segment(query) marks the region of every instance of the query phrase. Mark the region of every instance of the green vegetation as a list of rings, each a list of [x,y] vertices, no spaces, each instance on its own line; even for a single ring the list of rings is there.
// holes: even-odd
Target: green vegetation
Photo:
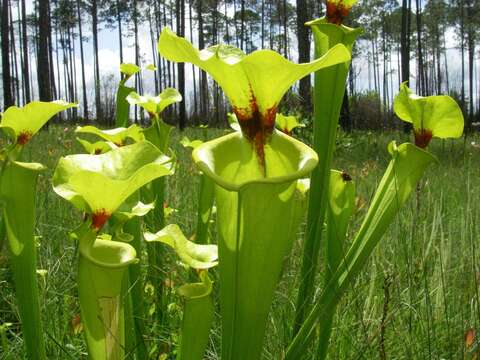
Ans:
[[[478,250],[475,243],[480,233],[480,224],[474,220],[480,215],[480,180],[477,173],[480,163],[480,139],[473,137],[467,140],[431,140],[430,149],[441,160],[439,164],[430,167],[425,176],[427,186],[422,189],[422,202],[418,213],[414,198],[406,204],[369,261],[365,269],[339,305],[333,327],[330,354],[337,358],[356,358],[361,354],[366,358],[378,358],[382,339],[388,357],[398,359],[414,359],[441,357],[455,359],[465,354],[464,332],[480,325],[477,288],[477,262]],[[80,220],[76,210],[50,190],[50,180],[53,169],[60,156],[83,151],[72,128],[50,126],[48,130],[40,132],[25,151],[25,161],[35,159],[48,167],[39,178],[37,196],[37,219],[36,235],[43,235],[38,240],[42,245],[38,247],[38,270],[47,270],[38,274],[42,314],[47,353],[53,359],[78,359],[85,355],[83,335],[79,333],[77,318],[79,311],[75,275],[72,271],[76,257],[75,245],[66,235]],[[339,133],[333,167],[347,171],[357,185],[356,207],[348,233],[355,233],[390,157],[385,150],[390,139],[407,140],[402,133],[379,134],[375,133]],[[179,145],[180,134],[175,133],[172,142],[179,165],[176,174],[168,178],[166,198],[169,206],[177,210],[170,215],[169,222],[180,224],[187,237],[195,231],[199,179],[188,150]],[[283,270],[283,274],[268,321],[265,358],[273,360],[289,342],[289,335],[283,331],[293,325],[292,299],[296,297],[302,230],[294,243],[293,251]],[[146,342],[151,351],[166,352],[177,342],[181,320],[181,310],[176,304],[180,298],[172,285],[190,282],[190,272],[177,270],[167,274],[166,292],[168,308],[168,321],[162,325],[166,335],[159,335],[160,326],[152,313],[153,296],[149,282],[145,283],[146,318]],[[22,358],[24,352],[20,327],[15,314],[17,310],[6,252],[0,253],[0,274],[2,290],[0,294],[0,318],[14,324],[5,328],[12,359]],[[217,359],[220,349],[219,320],[216,316],[206,358]],[[224,134],[223,130],[188,129],[185,134],[190,138],[208,140]],[[164,260],[167,268],[172,268],[177,259],[167,250]],[[149,268],[143,263],[141,269],[144,279]],[[317,280],[318,286],[324,282],[323,276]],[[384,315],[385,301],[388,309]]]

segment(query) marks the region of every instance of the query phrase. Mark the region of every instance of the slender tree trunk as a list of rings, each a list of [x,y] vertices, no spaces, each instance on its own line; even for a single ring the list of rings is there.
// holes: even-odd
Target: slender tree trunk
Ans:
[[[195,119],[198,115],[198,110],[197,91],[196,70],[195,66],[193,64],[191,65],[193,80],[193,94],[194,106],[194,110],[193,114]],[[189,1],[189,14],[190,22],[189,26],[190,34],[190,39],[192,43],[194,42],[193,31],[193,20],[192,1]],[[226,23],[227,29],[227,40],[228,38],[228,22]],[[227,10],[225,7],[225,17],[227,17]],[[229,40],[226,41],[229,43]],[[226,4],[225,2],[225,6],[226,8]]]
[[[25,0],[21,0],[22,24],[22,39],[23,61],[23,71],[25,86],[24,84],[25,92],[25,102],[28,103],[31,101],[30,84],[29,62],[28,45],[27,22],[26,15],[26,11]]]
[[[473,81],[474,61],[475,47],[474,36],[472,27],[473,25],[469,22],[469,29],[467,37],[468,45],[468,55],[469,77],[469,113],[467,127],[468,130],[471,130],[474,119],[474,100]]]
[[[85,71],[84,56],[83,39],[82,24],[80,4],[80,0],[76,0],[77,8],[78,21],[79,33],[79,38],[81,61],[81,66],[82,86],[83,108],[83,116],[85,121],[88,121],[88,104],[86,86]]]
[[[288,35],[287,16],[287,0],[283,0],[283,18],[284,46],[284,55],[287,59],[288,57]]]
[[[244,50],[245,32],[245,0],[241,0],[241,16],[240,37],[240,47],[243,51]]]
[[[464,1],[462,0],[460,2],[460,31],[461,53],[461,103],[462,111],[466,112],[465,111],[465,55],[465,25],[464,16],[465,18],[464,9]]]
[[[38,68],[37,73],[38,77],[39,97],[41,101],[52,101],[50,68],[49,59],[49,46],[48,42],[49,24],[48,0],[39,0],[38,5],[38,9],[39,15],[38,19],[39,29],[38,52]]]
[[[97,0],[92,0],[91,5],[92,27],[93,44],[94,62],[94,73],[95,93],[95,97],[96,117],[97,121],[102,121],[103,116],[102,112],[101,97],[100,90],[101,92],[100,81],[99,65],[98,50],[98,29]]]
[[[4,105],[4,109],[5,109],[14,104],[12,89],[11,76],[10,72],[9,41],[9,33],[8,29],[9,19],[9,4],[8,0],[2,0],[1,25],[2,58],[2,79],[3,83]]]
[[[177,31],[178,35],[184,37],[185,35],[185,10],[184,8],[185,4],[184,0],[176,0],[177,24]],[[178,68],[178,89],[184,100],[185,98],[185,65],[183,62],[177,64]],[[186,111],[185,100],[179,103],[179,127],[182,131],[186,125]]]
[[[121,17],[120,4],[119,0],[116,1],[117,11],[117,16],[118,34],[119,48],[120,60],[120,64],[124,63],[123,62],[123,50],[122,31],[122,22]]]
[[[56,99],[57,97],[56,85],[55,78],[54,66],[53,61],[53,44],[52,37],[51,16],[50,1],[47,1],[47,5],[48,19],[47,23],[48,29],[48,34],[47,38],[48,42],[48,47],[49,71],[50,79],[51,93],[52,99]]]
[[[416,20],[417,42],[417,46],[418,68],[419,84],[418,88],[420,95],[426,95],[426,86],[425,75],[423,55],[422,42],[422,33],[421,10],[421,0],[416,0]]]
[[[307,0],[296,0],[297,26],[298,58],[298,63],[310,62],[310,41],[308,27],[303,24],[308,21],[307,4]],[[306,113],[311,111],[311,77],[309,75],[300,80],[299,93],[302,103],[303,109]],[[263,28],[263,13],[262,15],[262,30]]]
[[[261,48],[264,49],[265,37],[265,0],[262,0],[261,5]],[[297,11],[297,25],[298,23],[298,9]],[[297,2],[297,9],[298,7],[298,0]],[[299,0],[302,1],[307,1],[305,0]]]
[[[14,28],[13,21],[12,4],[10,4],[9,9],[9,18],[10,22],[9,25],[10,37],[11,55],[12,59],[11,63],[13,68],[12,75],[13,82],[12,82],[14,97],[18,103],[20,99],[19,83],[18,66],[17,53],[16,48]]]
[[[200,73],[200,94],[201,104],[200,108],[202,118],[205,119],[207,115],[208,107],[208,85],[206,73],[202,70]],[[197,11],[198,21],[198,41],[199,49],[205,48],[205,43],[203,21],[203,8],[202,1],[198,1],[198,7]]]

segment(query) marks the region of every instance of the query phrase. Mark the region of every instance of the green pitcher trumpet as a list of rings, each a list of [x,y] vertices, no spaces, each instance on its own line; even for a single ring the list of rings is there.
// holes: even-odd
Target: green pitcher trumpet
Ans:
[[[293,210],[292,206],[297,180],[309,175],[319,159],[312,149],[275,129],[275,121],[278,105],[286,91],[299,79],[314,71],[348,61],[351,57],[349,52],[342,44],[334,47],[322,57],[310,63],[294,64],[274,51],[260,50],[247,55],[233,46],[218,45],[199,51],[183,38],[177,36],[167,28],[163,29],[157,46],[161,55],[171,61],[192,63],[209,73],[222,88],[229,99],[242,130],[198,146],[193,152],[193,158],[200,170],[216,184],[215,189],[219,235],[220,281],[220,292],[222,323],[222,359],[258,359],[261,355],[267,316],[284,259],[292,245]]]
[[[36,186],[38,175],[45,168],[40,164],[15,161],[21,157],[23,149],[48,120],[58,113],[77,105],[60,101],[46,102],[34,101],[21,108],[14,106],[9,107],[2,115],[0,127],[9,138],[10,144],[0,151],[1,168],[0,173],[0,199],[3,208],[2,219],[8,240],[13,277],[26,351],[29,359],[46,359],[43,328],[40,312],[40,306],[37,286],[36,263],[36,247],[34,235],[35,225],[35,208]]]
[[[339,116],[344,96],[347,76],[351,62],[347,62],[317,71],[314,76],[314,116],[313,125],[314,129],[313,148],[319,155],[319,166],[312,172],[307,219],[307,225],[303,253],[302,267],[300,274],[300,285],[296,305],[296,312],[293,333],[297,332],[311,304],[315,288],[314,283],[321,244],[322,229],[324,224],[328,193],[331,166],[334,152]],[[334,47],[341,43],[351,52],[356,39],[361,33],[361,29],[353,29],[345,26],[332,23],[326,18],[321,18],[306,23],[312,30],[315,46],[315,57],[320,58],[324,56]],[[343,4],[343,0],[337,0],[335,4]]]
[[[85,221],[76,235],[79,241],[80,256],[78,273],[79,295],[87,345],[91,359],[103,359],[110,360],[123,359],[125,355],[125,338],[124,301],[127,281],[128,267],[137,261],[135,248],[127,243],[98,237],[98,233],[113,214],[120,222],[126,222],[130,217],[145,215],[152,207],[139,203],[129,211],[125,212],[120,206],[143,186],[156,178],[172,174],[172,159],[163,154],[160,150],[148,141],[142,141],[137,143],[121,147],[100,155],[72,155],[61,158],[55,170],[53,178],[54,191],[60,196],[71,202],[74,206],[88,214]]]
[[[215,194],[217,210],[220,281],[220,295],[222,322],[222,359],[260,359],[267,317],[284,259],[289,253],[294,239],[292,229],[298,222],[298,207],[293,206],[297,180],[306,177],[316,165],[318,160],[316,153],[304,144],[284,134],[277,130],[273,130],[269,141],[265,146],[266,175],[259,167],[256,151],[241,132],[236,132],[206,143],[196,148],[193,153],[193,159],[201,171],[215,183]]]

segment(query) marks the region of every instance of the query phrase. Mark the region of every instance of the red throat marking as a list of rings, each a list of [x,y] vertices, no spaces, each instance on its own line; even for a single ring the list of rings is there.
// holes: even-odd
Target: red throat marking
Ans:
[[[327,8],[326,17],[328,22],[331,23],[338,25],[342,24],[344,19],[348,16],[350,9],[350,8],[345,7],[342,1],[341,1],[337,4],[327,1]]]
[[[99,231],[104,225],[108,220],[112,214],[108,213],[105,209],[100,209],[95,212],[92,216],[92,228],[93,228],[97,231]]]
[[[415,136],[415,145],[423,149],[427,147],[430,142],[432,138],[432,134],[431,130],[427,129],[422,129],[418,130],[415,130],[414,134]]]
[[[22,145],[24,145],[28,143],[32,137],[33,135],[31,131],[25,130],[21,132],[20,132],[18,136],[17,137],[17,144]]]

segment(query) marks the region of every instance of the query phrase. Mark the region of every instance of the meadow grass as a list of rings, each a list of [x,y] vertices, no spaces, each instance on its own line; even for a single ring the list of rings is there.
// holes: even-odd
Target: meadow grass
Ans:
[[[468,358],[463,335],[469,330],[480,328],[480,270],[479,266],[480,224],[480,137],[476,136],[454,141],[433,141],[431,149],[438,157],[439,163],[430,167],[422,181],[418,197],[413,196],[398,216],[353,287],[338,306],[329,353],[329,359],[457,359]],[[38,276],[48,355],[52,359],[86,359],[86,351],[82,335],[76,320],[79,313],[76,283],[76,245],[67,235],[82,219],[81,214],[51,190],[50,178],[59,156],[83,151],[75,139],[72,127],[54,125],[39,133],[25,153],[26,159],[40,162],[48,166],[48,170],[40,177],[37,196],[38,269],[47,270]],[[408,138],[400,132],[382,133],[355,132],[351,134],[340,134],[333,167],[349,173],[357,184],[357,210],[349,230],[350,240],[359,226],[389,159],[386,146],[390,140],[404,141]],[[223,134],[226,130],[206,129],[188,129],[183,133],[175,132],[172,142],[178,161],[176,174],[168,179],[167,204],[175,210],[167,222],[178,223],[188,237],[194,233],[196,218],[198,176],[190,157],[191,150],[182,147],[178,141],[185,135],[192,139],[210,139]],[[290,339],[301,258],[302,228],[291,255],[286,261],[282,279],[278,288],[268,326],[264,359],[278,360]],[[177,264],[174,255],[165,250],[166,265],[163,270],[168,290],[168,323],[155,324],[152,287],[146,284],[146,340],[153,356],[172,351],[177,340],[181,316],[181,303],[174,290],[188,279],[188,274]],[[7,322],[14,323],[6,331],[8,349],[0,342],[0,359],[24,359],[24,352],[5,244],[0,253],[0,325]],[[208,359],[219,359],[220,329],[218,315],[207,354]],[[321,271],[316,282],[320,289],[323,281]],[[148,272],[144,261],[143,272]]]

